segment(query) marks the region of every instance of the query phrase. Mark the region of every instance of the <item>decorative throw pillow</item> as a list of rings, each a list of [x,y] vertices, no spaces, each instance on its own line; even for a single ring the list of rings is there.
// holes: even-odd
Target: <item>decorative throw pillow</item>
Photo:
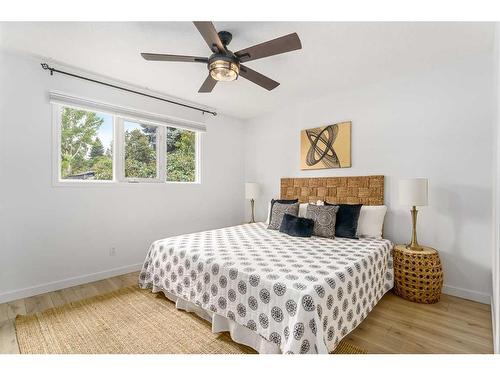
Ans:
[[[268,224],[271,222],[272,212],[272,208],[274,204],[275,203],[290,204],[297,203],[298,201],[298,199],[285,200],[286,199],[277,199],[279,200],[272,199],[269,205],[268,210],[268,218],[267,216],[266,224],[270,225]]]
[[[307,210],[308,203],[300,203],[299,206],[299,211],[298,216],[301,217],[305,218]]]
[[[283,219],[284,214],[291,214],[297,216],[298,213],[299,203],[290,204],[274,202],[271,209],[271,215],[270,222],[267,229],[279,230]]]
[[[356,235],[361,208],[364,205],[360,204],[338,204],[339,208],[336,216],[335,233],[336,237],[342,237],[346,238],[359,239]],[[336,204],[329,203],[325,201],[325,206],[335,206]]]
[[[321,237],[331,238],[335,238],[335,232],[336,214],[339,209],[339,206],[320,206],[312,204],[309,204],[307,208],[306,218],[314,219],[314,226],[313,235]]]
[[[295,237],[311,237],[313,233],[314,223],[313,219],[306,219],[308,218],[294,216],[290,214],[284,214],[282,222],[279,231]]]
[[[360,211],[360,214],[358,222],[357,232],[356,236],[364,238],[382,238],[382,232],[385,215],[387,211],[387,206],[383,205],[377,206],[363,206]]]

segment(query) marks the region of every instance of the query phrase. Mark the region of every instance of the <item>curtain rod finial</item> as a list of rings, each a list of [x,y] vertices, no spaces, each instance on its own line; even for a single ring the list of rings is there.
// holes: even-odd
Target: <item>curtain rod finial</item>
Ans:
[[[48,70],[50,71],[50,75],[52,76],[54,72],[53,73],[54,69],[50,67],[47,63],[41,63],[41,65],[44,70]]]

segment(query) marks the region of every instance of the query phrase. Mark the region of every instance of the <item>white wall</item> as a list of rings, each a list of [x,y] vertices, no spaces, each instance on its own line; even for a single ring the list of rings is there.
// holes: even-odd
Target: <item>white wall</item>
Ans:
[[[53,89],[106,102],[201,121],[203,115],[190,110],[59,75],[49,76],[48,72],[41,69],[38,60],[0,51],[0,238],[0,302],[91,280],[136,269],[143,260],[149,245],[154,240],[178,234],[238,224],[243,220],[243,199],[244,161],[242,149],[242,122],[228,117],[205,115],[208,131],[202,135],[202,184],[134,184],[110,187],[53,187],[51,165],[51,108],[47,98],[48,89]],[[117,256],[109,256],[109,247],[117,247]]]
[[[267,201],[279,195],[279,182],[281,177],[311,176],[336,176],[382,174],[386,176],[385,200],[389,208],[385,224],[385,236],[397,243],[409,242],[411,223],[409,207],[399,207],[397,197],[397,182],[400,177],[428,177],[430,181],[430,205],[421,209],[419,215],[419,242],[439,249],[444,265],[446,292],[488,303],[491,295],[492,155],[493,90],[492,83],[493,64],[491,55],[479,56],[410,76],[357,89],[332,93],[315,99],[291,103],[271,114],[249,121],[245,132],[246,180],[262,183],[263,195],[257,202],[257,218],[265,219]],[[299,161],[299,142],[300,130],[346,120],[352,120],[352,169],[301,171]]]

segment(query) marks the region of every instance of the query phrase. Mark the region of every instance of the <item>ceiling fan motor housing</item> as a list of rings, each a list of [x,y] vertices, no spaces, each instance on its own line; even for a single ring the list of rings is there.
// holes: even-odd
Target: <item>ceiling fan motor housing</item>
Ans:
[[[211,64],[217,61],[222,61],[236,65],[238,69],[240,65],[239,58],[231,51],[227,49],[227,45],[231,42],[232,38],[232,34],[227,31],[221,31],[217,34],[226,48],[224,51],[220,51],[213,54],[208,58],[207,68],[211,71]]]
[[[219,30],[218,35],[223,45],[225,46],[229,45],[232,39],[232,35],[230,32],[226,31],[220,31]]]
[[[225,61],[233,63],[239,66],[240,65],[238,57],[235,56],[232,52],[228,51],[227,52],[229,53],[216,53],[212,55],[208,58],[208,65],[209,67],[211,63],[215,61]]]
[[[207,67],[213,79],[220,81],[231,81],[237,79],[239,74],[240,66],[239,58],[231,51],[226,46],[232,41],[232,33],[225,31],[221,31],[217,33],[225,50],[218,48],[218,52],[215,53],[208,58]]]

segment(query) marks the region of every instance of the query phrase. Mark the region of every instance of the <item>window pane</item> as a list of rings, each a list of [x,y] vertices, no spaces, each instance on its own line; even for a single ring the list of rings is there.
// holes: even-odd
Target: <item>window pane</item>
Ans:
[[[157,128],[156,126],[143,125],[136,123],[124,121],[125,141],[125,177],[130,178],[157,178],[157,152],[156,148]]]
[[[113,120],[111,115],[76,109],[67,107],[63,107],[61,113],[61,178],[67,180],[113,180],[113,174],[112,143],[113,137]]]
[[[189,182],[196,182],[196,133],[191,131],[169,127],[167,130],[167,148],[167,162],[166,181]]]

